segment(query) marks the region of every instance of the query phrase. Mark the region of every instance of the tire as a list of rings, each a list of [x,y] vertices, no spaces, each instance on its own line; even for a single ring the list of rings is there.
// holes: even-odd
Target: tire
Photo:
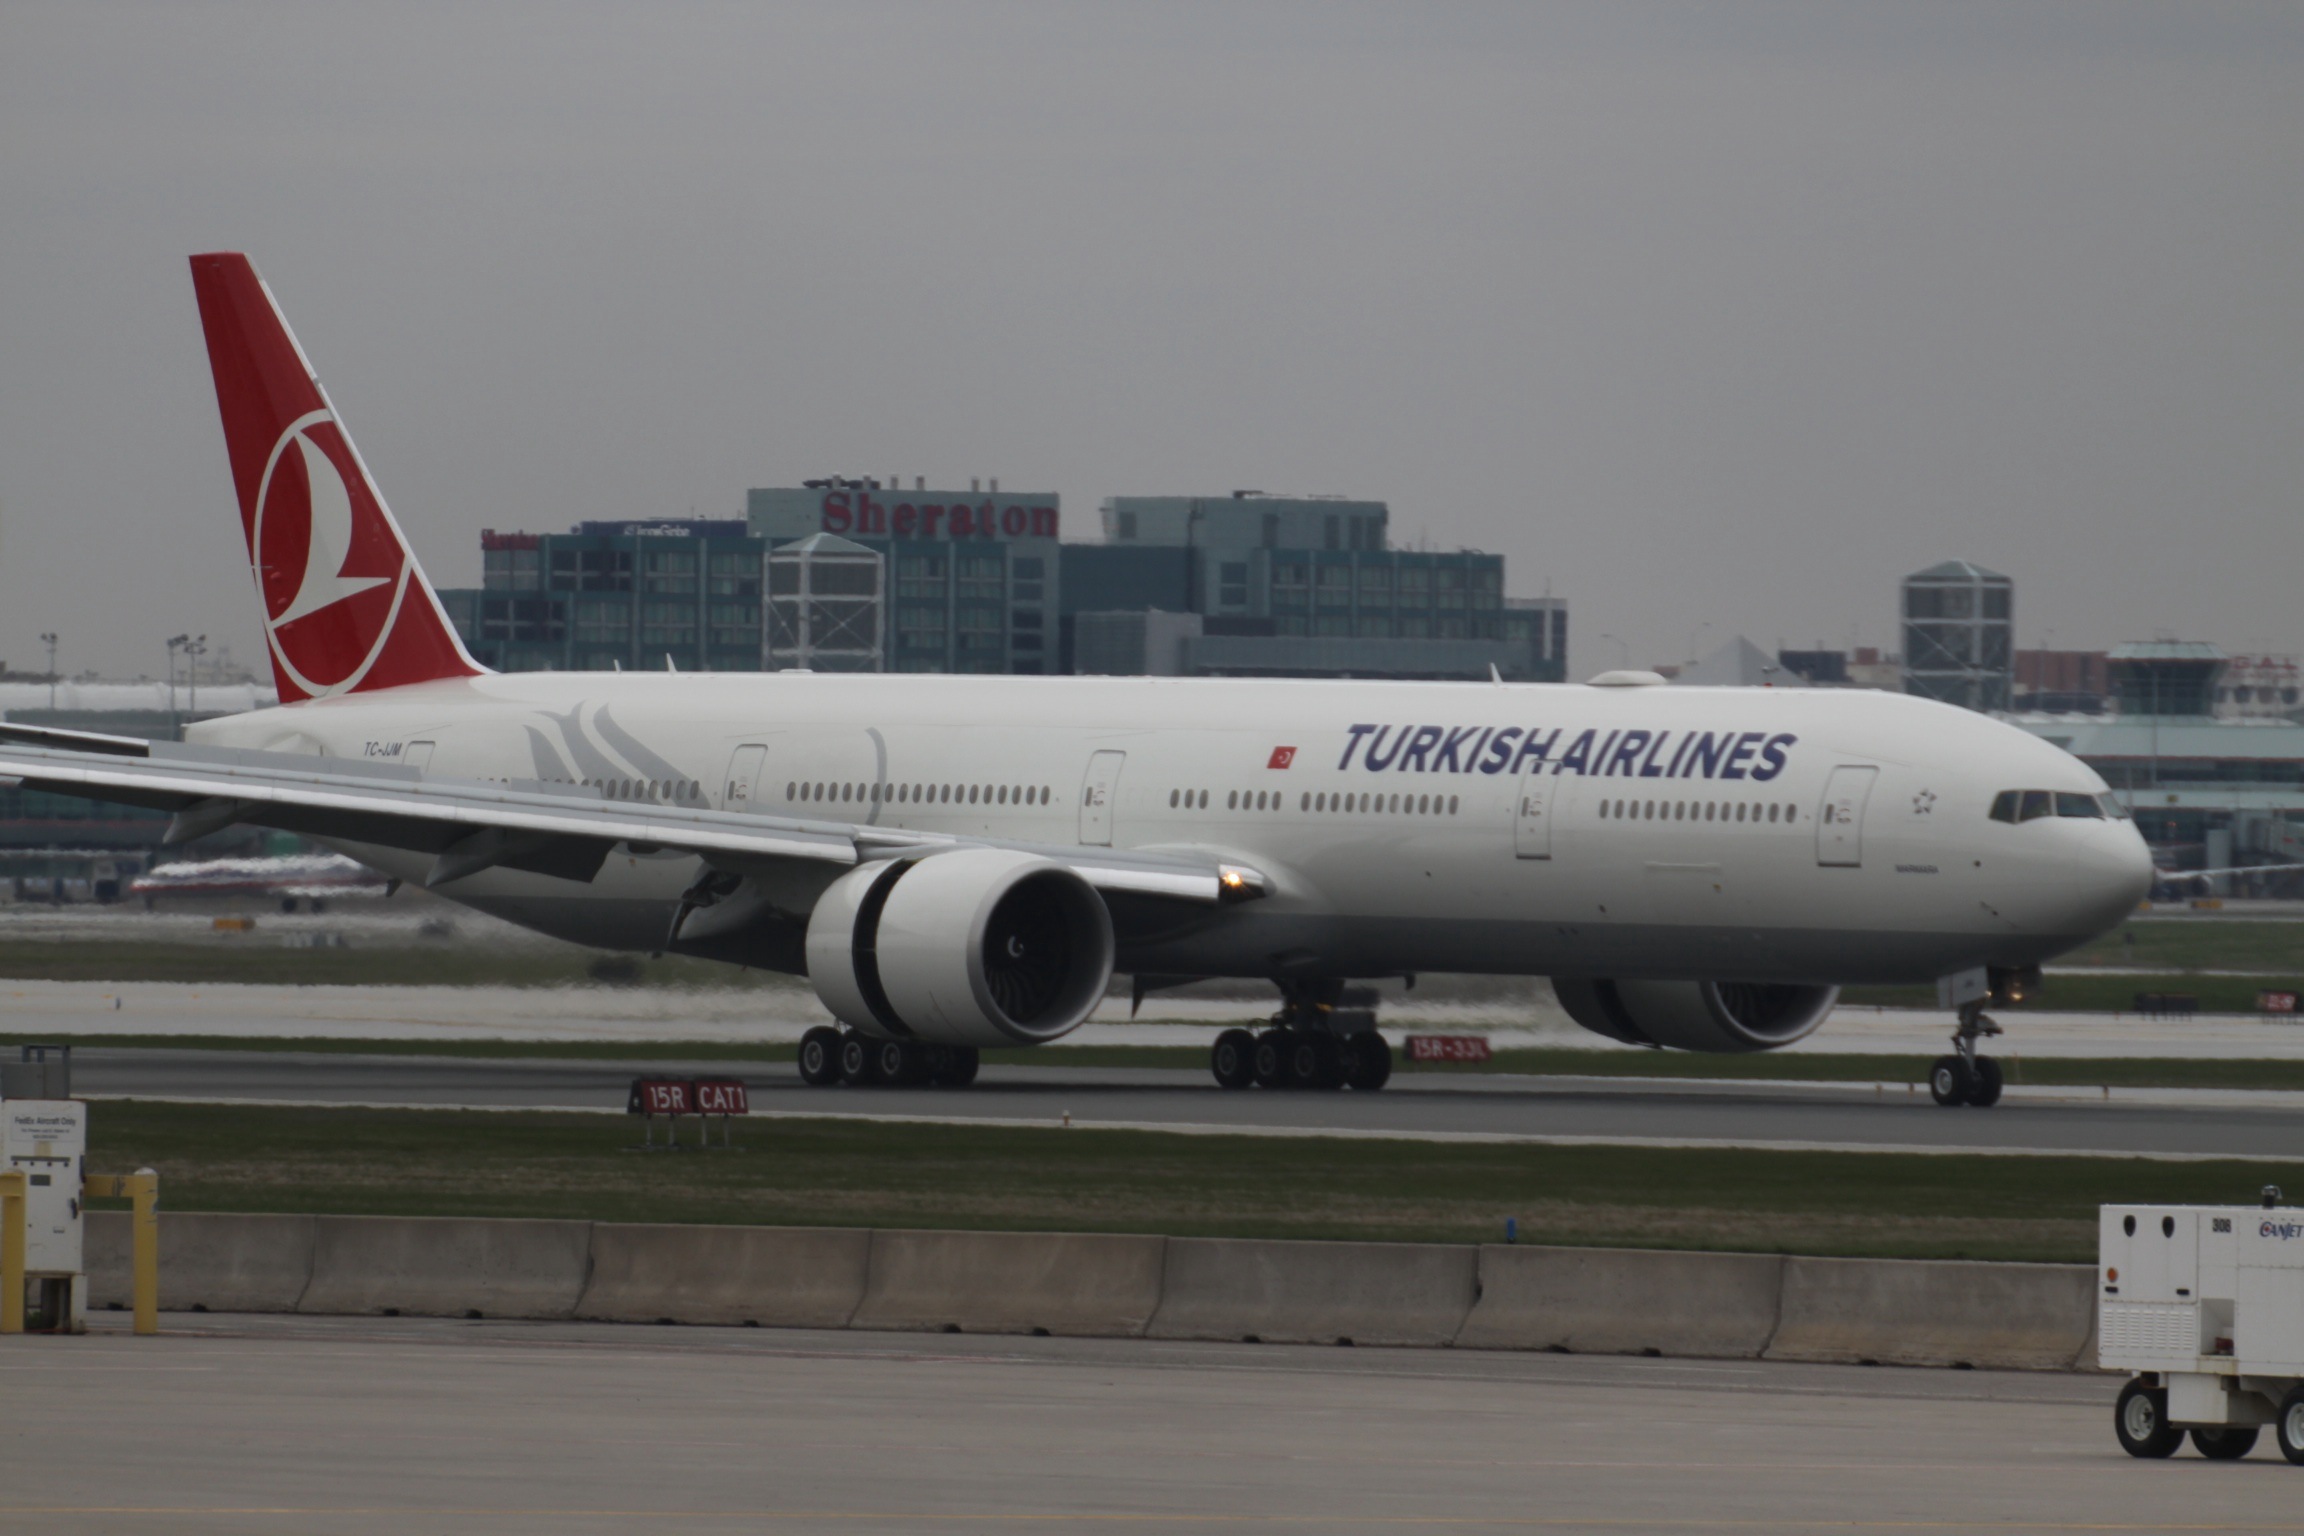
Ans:
[[[1257,1036],[1252,1063],[1252,1078],[1260,1088],[1274,1089],[1290,1086],[1287,1073],[1288,1053],[1292,1043],[1292,1032],[1275,1028]]]
[[[1325,1055],[1321,1048],[1324,1038],[1307,1031],[1291,1031],[1289,1043],[1284,1053],[1284,1069],[1287,1087],[1308,1089],[1320,1086]]]
[[[806,1031],[798,1047],[798,1062],[801,1079],[811,1087],[831,1086],[841,1080],[840,1050],[841,1040],[839,1032],[828,1027],[819,1026]]]
[[[968,1046],[949,1047],[945,1076],[941,1080],[946,1087],[969,1087],[977,1078],[980,1068],[980,1056],[977,1048]]]
[[[1345,1085],[1351,1059],[1346,1041],[1328,1033],[1313,1033],[1310,1037],[1315,1055],[1315,1066],[1312,1086],[1329,1091],[1341,1090]]]
[[[844,1033],[841,1038],[839,1051],[840,1077],[845,1084],[858,1087],[871,1086],[878,1084],[876,1041],[854,1033]]]
[[[1973,1107],[1985,1108],[1995,1105],[2001,1098],[2004,1080],[2000,1064],[1991,1057],[1978,1057],[1975,1063],[1966,1103]]]
[[[2304,1384],[2290,1390],[2278,1407],[2274,1423],[2276,1440],[2283,1456],[2292,1464],[2304,1465]]]
[[[1373,1029],[1351,1036],[1347,1042],[1349,1066],[1346,1079],[1349,1087],[1360,1091],[1377,1091],[1386,1086],[1393,1069],[1393,1056],[1389,1044]]]
[[[1226,1089],[1245,1089],[1255,1082],[1255,1064],[1256,1042],[1254,1036],[1244,1029],[1230,1029],[1221,1032],[1211,1047],[1210,1070],[1219,1086]]]
[[[886,1040],[874,1043],[875,1075],[880,1082],[895,1085],[912,1085],[925,1079],[925,1056],[920,1047],[909,1041]]]
[[[1954,1107],[1966,1104],[1974,1081],[1967,1065],[1957,1054],[1937,1058],[1931,1069],[1929,1082],[1932,1096],[1939,1106]]]
[[[2245,1457],[2257,1443],[2259,1432],[2257,1426],[2220,1426],[2216,1427],[2195,1427],[2188,1432],[2195,1448],[2203,1458],[2216,1460],[2235,1460]]]
[[[2183,1440],[2183,1432],[2167,1423],[2166,1391],[2138,1377],[2130,1380],[2122,1389],[2115,1406],[2115,1429],[2121,1447],[2131,1456],[2144,1459],[2159,1459],[2171,1456]]]

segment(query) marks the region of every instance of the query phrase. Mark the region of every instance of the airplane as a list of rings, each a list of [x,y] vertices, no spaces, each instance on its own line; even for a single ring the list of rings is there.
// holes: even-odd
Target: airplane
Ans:
[[[798,1054],[807,1082],[969,1082],[981,1048],[1047,1044],[1081,1025],[1123,973],[1138,990],[1212,976],[1270,981],[1281,1001],[1270,1028],[1224,1030],[1209,1061],[1222,1086],[1383,1087],[1393,1056],[1364,1013],[1337,1007],[1347,982],[1444,971],[1546,977],[1575,1022],[1614,1041],[1707,1053],[1776,1050],[1815,1031],[1845,984],[1936,983],[1958,1026],[1930,1081],[1938,1103],[1988,1105],[2000,1096],[1986,1003],[2020,994],[2047,960],[2120,923],[2154,877],[2146,846],[2095,773],[2058,748],[1976,712],[1885,692],[1667,687],[1656,673],[1617,670],[1583,684],[777,673],[490,673],[468,654],[274,298],[245,255],[218,252],[190,260],[280,706],[194,723],[181,745],[0,725],[0,771],[40,790],[169,810],[171,842],[243,822],[292,832],[471,907],[583,945],[693,955],[804,976],[840,1026],[810,1030]]]

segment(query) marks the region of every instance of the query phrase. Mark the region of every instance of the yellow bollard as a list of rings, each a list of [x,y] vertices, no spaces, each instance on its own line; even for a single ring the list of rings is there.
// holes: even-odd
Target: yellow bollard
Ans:
[[[0,1172],[0,1335],[21,1335],[25,1327],[25,1284],[27,1205],[27,1177],[21,1169]]]
[[[147,1166],[124,1181],[132,1206],[133,1332],[138,1335],[156,1335],[158,1331],[158,1175]]]
[[[158,1236],[157,1209],[159,1182],[155,1171],[147,1167],[132,1175],[86,1175],[82,1186],[86,1198],[126,1198],[132,1201],[132,1288],[135,1335],[155,1335],[158,1330]]]

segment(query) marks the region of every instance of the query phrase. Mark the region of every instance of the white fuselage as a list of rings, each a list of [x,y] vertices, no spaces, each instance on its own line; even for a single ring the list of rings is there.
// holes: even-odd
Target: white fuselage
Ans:
[[[1211,909],[1117,902],[1120,970],[1163,974],[1376,976],[1439,970],[1538,975],[1853,982],[1924,980],[1978,966],[2033,965],[2110,927],[2146,892],[2152,862],[2130,823],[2066,816],[2010,824],[1989,818],[1995,795],[2011,789],[2101,795],[2105,785],[2077,759],[2014,728],[1954,707],[1879,692],[1268,680],[795,674],[529,674],[441,681],[205,721],[188,734],[202,743],[413,763],[443,779],[589,781],[616,797],[1037,843],[1211,852],[1262,872],[1268,897]],[[495,868],[445,886],[442,894],[533,927],[597,945],[655,947],[698,859],[620,847],[591,883]],[[421,879],[431,856],[343,844],[388,874]]]

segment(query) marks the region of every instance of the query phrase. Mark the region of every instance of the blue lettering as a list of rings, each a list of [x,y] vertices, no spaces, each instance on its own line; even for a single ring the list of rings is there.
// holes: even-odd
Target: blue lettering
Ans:
[[[1572,769],[1579,775],[1585,775],[1589,769],[1595,732],[1587,729],[1574,738],[1567,752],[1562,755],[1554,771],[1556,775],[1564,775]],[[1528,751],[1523,746],[1523,756]]]
[[[1744,779],[1746,775],[1743,764],[1748,763],[1764,733],[1756,732],[1746,732],[1735,738],[1735,743],[1720,771],[1720,779]]]
[[[1362,724],[1349,727],[1349,739],[1339,763],[1339,770],[1348,769],[1351,761],[1363,739],[1369,733],[1379,729],[1375,725]]]
[[[1433,771],[1445,771],[1461,773],[1465,769],[1458,756],[1459,751],[1469,739],[1478,733],[1476,727],[1449,728],[1432,760]]]
[[[1785,769],[1787,758],[1787,749],[1796,742],[1797,736],[1787,733],[1770,737],[1762,748],[1762,766],[1754,769],[1749,776],[1755,782],[1766,782],[1774,779]]]
[[[1700,766],[1704,778],[1713,778],[1728,742],[1706,731],[1697,740],[1691,752],[1687,767],[1687,776],[1694,777]]]
[[[1665,775],[1667,777],[1676,777],[1680,776],[1683,759],[1687,757],[1689,749],[1694,740],[1694,736],[1684,735]]]
[[[1546,759],[1552,745],[1557,742],[1561,732],[1556,728],[1549,737],[1539,739],[1535,730],[1528,731],[1515,762],[1515,771],[1531,762],[1541,765]]]
[[[1639,753],[1649,742],[1652,733],[1644,730],[1632,730],[1624,733],[1621,743],[1607,763],[1603,776],[1616,776],[1620,767],[1627,776],[1635,772]]]
[[[1419,773],[1429,771],[1425,764],[1426,755],[1442,734],[1441,728],[1432,726],[1419,726],[1406,741],[1405,749],[1399,754],[1399,771],[1408,771],[1412,762]]]
[[[1379,761],[1378,754],[1393,728],[1388,726],[1378,728],[1374,737],[1370,742],[1363,760],[1365,767],[1371,772],[1382,771],[1390,767],[1406,740],[1406,730],[1394,740],[1392,753]]]
[[[1513,727],[1498,732],[1489,745],[1487,760],[1480,764],[1480,772],[1492,775],[1503,771],[1511,759],[1512,744],[1523,734],[1521,728]]]
[[[1664,776],[1664,771],[1656,765],[1656,759],[1672,733],[1667,731],[1657,734],[1641,763],[1638,775],[1643,778],[1652,778]]]

